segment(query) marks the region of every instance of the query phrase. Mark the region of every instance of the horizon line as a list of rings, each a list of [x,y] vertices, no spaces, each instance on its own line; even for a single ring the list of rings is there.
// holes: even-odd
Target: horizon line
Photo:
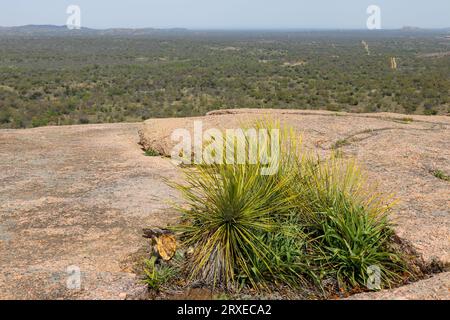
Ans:
[[[86,27],[81,26],[81,30],[85,29],[90,30],[102,31],[115,29],[130,30],[139,30],[152,29],[161,30],[180,29],[190,31],[317,31],[371,31],[391,31],[408,29],[411,30],[441,30],[450,29],[450,26],[446,27],[430,27],[410,26],[406,25],[399,27],[389,27],[373,30],[361,27],[156,27],[152,26],[144,27]],[[22,25],[12,25],[8,26],[0,25],[0,28],[10,28],[33,27],[66,27],[66,25],[48,24],[26,24]]]

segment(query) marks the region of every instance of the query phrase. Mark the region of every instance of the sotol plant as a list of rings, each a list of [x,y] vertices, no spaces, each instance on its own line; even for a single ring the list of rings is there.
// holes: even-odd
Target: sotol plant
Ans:
[[[367,280],[367,268],[373,265],[379,266],[385,287],[398,280],[405,267],[399,256],[390,248],[391,230],[387,217],[390,206],[387,198],[368,187],[359,168],[354,161],[347,161],[333,156],[328,160],[323,160],[309,152],[300,148],[300,140],[293,130],[281,130],[280,141],[280,165],[277,173],[270,176],[260,175],[261,164],[228,164],[198,165],[186,170],[186,184],[171,184],[181,191],[188,204],[187,208],[178,208],[183,214],[183,221],[178,227],[185,245],[194,248],[189,264],[190,275],[216,285],[234,287],[242,283],[258,288],[269,283],[279,283],[298,287],[308,280],[320,285],[322,278],[335,278],[343,288],[364,286]],[[258,122],[256,127],[275,128],[279,125],[267,122]]]

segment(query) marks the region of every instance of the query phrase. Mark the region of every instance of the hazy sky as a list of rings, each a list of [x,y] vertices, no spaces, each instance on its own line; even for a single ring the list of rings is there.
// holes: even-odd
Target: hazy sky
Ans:
[[[31,24],[48,24],[65,25],[67,18],[66,9],[69,4],[80,5],[82,16],[82,26],[96,28],[121,27],[181,27],[197,29],[211,28],[216,29],[296,28],[365,28],[367,17],[366,8],[373,3],[381,7],[382,21],[382,28],[398,28],[406,25],[428,28],[450,27],[450,0],[308,0],[66,0],[0,0],[0,26],[9,26]]]

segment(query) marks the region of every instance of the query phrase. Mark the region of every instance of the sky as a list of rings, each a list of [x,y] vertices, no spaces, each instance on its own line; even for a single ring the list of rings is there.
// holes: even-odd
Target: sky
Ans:
[[[81,27],[98,28],[140,28],[147,27],[164,28],[215,29],[278,29],[313,28],[338,29],[359,29],[366,28],[366,22],[369,16],[366,12],[368,5],[378,5],[381,10],[381,27],[385,29],[400,28],[404,26],[413,26],[425,28],[435,28],[450,27],[450,0],[255,0],[0,0],[0,26],[14,26],[30,24],[44,24],[65,25],[68,17],[66,10],[69,5],[78,5],[81,10]]]

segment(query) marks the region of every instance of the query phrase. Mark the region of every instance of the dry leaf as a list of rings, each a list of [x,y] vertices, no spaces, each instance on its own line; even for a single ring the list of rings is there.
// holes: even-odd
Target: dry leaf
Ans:
[[[176,251],[177,247],[176,238],[172,235],[171,235],[164,234],[157,238],[156,239],[156,247],[161,258],[166,261],[170,260],[174,255]]]

